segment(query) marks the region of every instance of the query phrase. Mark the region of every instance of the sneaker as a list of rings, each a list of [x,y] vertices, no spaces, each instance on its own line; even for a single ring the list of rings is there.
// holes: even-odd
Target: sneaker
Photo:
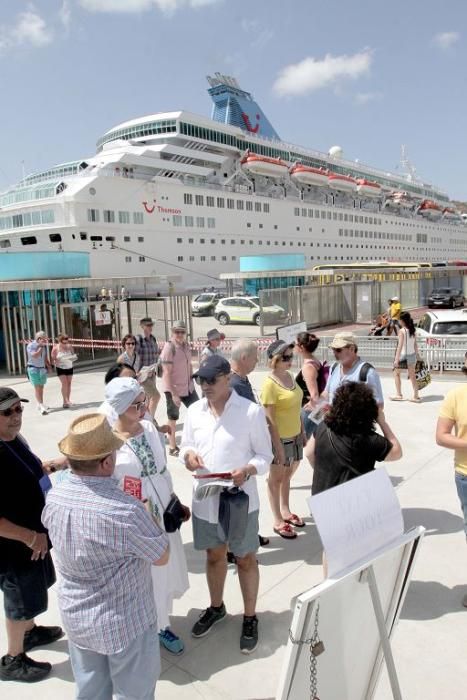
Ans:
[[[33,682],[39,681],[46,677],[50,672],[52,668],[51,664],[47,662],[38,662],[33,660],[24,653],[15,656],[5,655],[0,659],[0,679],[6,681]]]
[[[243,616],[242,633],[240,639],[240,649],[243,654],[251,654],[257,648],[258,642],[258,620],[256,616],[250,617]]]
[[[226,609],[224,603],[223,603],[219,610],[209,606],[200,616],[198,622],[196,622],[192,629],[192,637],[199,638],[206,636],[209,632],[213,625],[221,621],[226,615]]]
[[[52,643],[64,636],[64,632],[62,628],[58,626],[39,626],[35,625],[31,630],[25,633],[23,647],[25,652],[39,646],[44,646]]]
[[[48,408],[42,404],[39,404],[38,406],[38,410],[41,414],[42,415],[47,415],[48,413]]]
[[[171,628],[167,628],[159,632],[159,640],[161,645],[168,651],[172,654],[177,655],[183,653],[184,649],[184,644],[182,640],[169,629]]]

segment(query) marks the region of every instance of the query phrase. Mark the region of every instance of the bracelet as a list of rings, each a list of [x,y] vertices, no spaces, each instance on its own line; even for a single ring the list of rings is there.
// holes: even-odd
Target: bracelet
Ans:
[[[31,543],[27,544],[28,547],[32,549],[34,546],[36,542],[38,535],[38,533],[36,532],[34,532],[34,535],[32,540]]]

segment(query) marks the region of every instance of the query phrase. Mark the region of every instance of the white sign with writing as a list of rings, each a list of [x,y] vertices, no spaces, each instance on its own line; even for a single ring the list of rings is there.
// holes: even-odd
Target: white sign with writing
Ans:
[[[395,490],[384,467],[380,467],[362,476],[309,498],[308,504],[319,532],[326,555],[328,567],[328,576],[333,577],[365,558],[369,558],[375,553],[402,535],[404,528],[403,518]]]
[[[296,338],[298,334],[307,330],[307,325],[305,321],[297,323],[279,327],[276,330],[277,338],[291,344],[296,342]]]
[[[95,326],[109,325],[112,323],[111,312],[109,311],[99,311],[97,310],[93,313],[95,313]]]

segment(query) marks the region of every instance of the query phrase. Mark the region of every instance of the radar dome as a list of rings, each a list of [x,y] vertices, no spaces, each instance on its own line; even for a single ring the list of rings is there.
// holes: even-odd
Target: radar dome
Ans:
[[[343,149],[339,146],[335,145],[330,148],[328,154],[332,157],[338,159],[342,158],[343,154]]]

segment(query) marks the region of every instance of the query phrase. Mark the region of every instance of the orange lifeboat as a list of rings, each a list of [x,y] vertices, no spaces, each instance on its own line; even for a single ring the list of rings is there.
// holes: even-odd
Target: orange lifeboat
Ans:
[[[357,187],[357,181],[352,177],[335,173],[330,173],[328,176],[328,184],[330,188],[336,190],[346,192],[355,192]]]
[[[250,173],[257,175],[262,175],[267,177],[278,178],[287,174],[288,172],[288,164],[284,161],[278,158],[271,158],[250,153],[248,153],[240,160],[242,168]]]
[[[380,196],[382,188],[380,184],[376,182],[363,179],[357,179],[357,193],[364,196],[375,197]]]
[[[428,219],[433,220],[439,219],[443,212],[443,210],[437,203],[432,200],[425,199],[421,203],[418,208],[417,213]]]
[[[412,209],[414,206],[414,198],[405,191],[397,190],[387,195],[384,206],[396,209]]]
[[[329,172],[323,168],[318,168],[307,166],[300,164],[296,164],[290,169],[289,173],[292,180],[301,184],[319,186],[324,186],[328,184],[328,178]]]

